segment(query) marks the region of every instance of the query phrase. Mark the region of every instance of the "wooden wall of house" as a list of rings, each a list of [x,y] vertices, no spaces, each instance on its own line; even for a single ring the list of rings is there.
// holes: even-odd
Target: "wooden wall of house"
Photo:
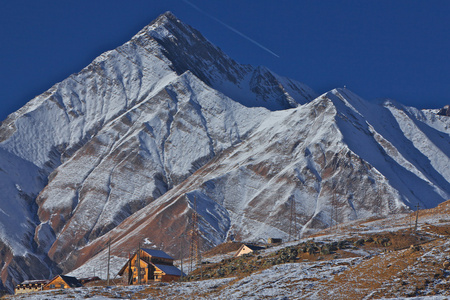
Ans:
[[[39,291],[41,290],[43,285],[29,284],[31,285],[19,285],[21,284],[17,285],[15,289],[15,293],[16,295],[19,294],[27,293]]]
[[[154,273],[154,280],[160,282],[168,282],[175,281],[179,280],[180,276],[174,275],[168,275],[162,271],[158,269],[156,269]]]
[[[178,281],[180,277],[181,276],[171,275],[163,275],[161,281],[162,282],[167,282]]]
[[[149,269],[149,265],[141,260],[140,264],[141,278],[141,284],[144,284],[153,279],[153,273],[151,269]],[[133,260],[131,264],[132,275],[133,279],[132,284],[138,284],[138,269],[136,265],[136,259]],[[127,268],[124,274],[128,274],[128,268]]]
[[[141,259],[143,259],[145,261],[150,262],[151,260],[151,256],[145,252],[143,251],[141,251]]]
[[[46,285],[44,286],[43,290],[55,289],[70,288],[70,286],[66,284],[64,280],[60,277],[57,277],[51,281]]]
[[[150,255],[144,251],[141,251],[141,259],[143,259],[145,261],[154,263],[161,264],[173,265],[173,260],[171,259],[156,257]]]
[[[153,263],[168,265],[173,265],[173,260],[165,258],[154,257],[145,252],[141,250],[140,255],[141,284],[146,284],[153,281],[158,281],[167,282],[179,280],[179,276],[173,275],[167,275],[162,271],[155,268],[150,262]],[[123,272],[124,280],[126,280],[127,284],[138,284],[138,269],[136,265],[137,261],[137,253],[131,257],[128,265]],[[132,279],[130,283],[129,279],[129,270],[131,264],[131,271]],[[145,263],[149,261],[149,264]]]
[[[240,256],[245,254],[252,253],[253,251],[253,250],[246,246],[242,247],[241,249],[236,256]]]

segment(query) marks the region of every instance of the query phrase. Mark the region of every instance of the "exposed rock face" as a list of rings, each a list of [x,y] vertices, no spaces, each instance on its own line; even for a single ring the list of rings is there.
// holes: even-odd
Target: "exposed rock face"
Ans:
[[[436,114],[446,116],[450,116],[450,105],[448,105],[444,106],[441,110],[440,108],[439,112]]]
[[[62,269],[66,272],[78,267],[103,250],[109,238],[114,242],[113,254],[123,258],[143,239],[177,256],[179,241],[191,228],[193,201],[197,202],[204,249],[217,245],[233,234],[244,239],[257,240],[272,236],[284,237],[288,233],[290,205],[295,201],[297,222],[301,227],[300,235],[338,223],[365,217],[386,215],[404,211],[420,202],[426,207],[432,207],[450,197],[450,136],[450,119],[437,117],[432,111],[409,108],[390,102],[378,105],[366,102],[347,90],[334,90],[319,97],[305,85],[277,75],[266,68],[238,64],[205,39],[199,32],[166,13],[142,30],[127,43],[100,56],[80,72],[57,84],[8,117],[0,126],[0,187],[5,197],[0,198],[1,277],[4,286],[11,291],[14,283],[26,279],[48,277]]]
[[[58,262],[63,261],[69,252],[104,234],[121,223],[125,218],[154,201],[174,186],[179,184],[218,153],[240,142],[268,111],[260,108],[247,108],[214,91],[189,72],[179,77],[154,96],[147,99],[112,122],[85,145],[68,161],[55,170],[47,187],[42,191],[37,200],[40,206],[39,215],[42,224],[49,224],[54,235],[58,237],[49,250],[50,257]]]
[[[210,86],[239,102],[249,107],[265,107],[271,110],[284,109],[298,106],[311,100],[317,96],[315,92],[305,85],[286,78],[280,77],[264,67],[255,67],[248,65],[240,65],[223,53],[220,49],[209,42],[196,30],[178,20],[172,13],[166,13],[138,33],[130,42],[148,48],[151,44],[156,42],[161,48],[162,55],[170,62],[170,66],[179,75],[189,70],[194,75]]]

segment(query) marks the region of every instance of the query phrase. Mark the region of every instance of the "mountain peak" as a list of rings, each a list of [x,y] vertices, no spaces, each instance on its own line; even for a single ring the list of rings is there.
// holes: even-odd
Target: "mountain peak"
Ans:
[[[301,83],[277,76],[265,67],[254,67],[237,63],[220,49],[203,36],[200,32],[181,21],[169,11],[161,15],[157,19],[134,36],[131,43],[144,48],[148,51],[156,54],[158,58],[163,58],[177,75],[181,75],[188,70],[208,85],[240,103],[251,107],[262,106],[271,110],[291,108],[314,99],[317,95],[313,90]]]
[[[171,19],[178,20],[178,18],[170,11],[166,11],[166,12],[160,15],[161,18],[163,16],[168,18]]]
[[[170,11],[166,11],[166,12],[158,16],[150,25],[155,24],[163,24],[167,22],[180,22],[180,20]]]

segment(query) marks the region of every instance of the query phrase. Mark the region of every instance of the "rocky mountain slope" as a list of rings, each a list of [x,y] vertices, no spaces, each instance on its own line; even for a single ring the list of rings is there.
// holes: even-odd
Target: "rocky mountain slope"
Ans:
[[[203,240],[203,248],[207,249],[223,241],[231,234],[244,241],[260,241],[272,236],[287,238],[291,224],[290,209],[295,201],[298,237],[338,224],[362,218],[386,216],[408,211],[408,205],[413,206],[418,203],[423,207],[433,207],[448,196],[447,192],[448,178],[442,165],[431,156],[420,164],[420,156],[410,156],[414,148],[408,147],[402,129],[391,126],[396,122],[417,122],[418,117],[426,119],[430,139],[438,140],[445,136],[442,131],[431,128],[444,129],[441,119],[430,113],[409,108],[398,109],[391,101],[381,105],[368,103],[347,90],[334,90],[296,109],[273,112],[241,143],[221,153],[184,181],[144,208],[134,214],[101,238],[78,250],[73,256],[78,261],[70,263],[70,268],[83,264],[85,257],[90,257],[102,250],[109,239],[113,241],[112,253],[118,257],[126,257],[127,253],[134,250],[140,241],[150,241],[153,246],[162,247],[174,254],[180,255],[180,238],[185,243],[189,240],[185,236],[191,227],[192,210],[196,201],[201,218],[200,223]],[[434,153],[443,161],[448,161],[446,139]],[[421,135],[416,140],[417,146],[433,147],[437,144],[430,143]],[[436,177],[422,171],[432,168],[431,163],[443,173]],[[93,265],[107,256],[104,250],[86,266]],[[388,119],[380,122],[376,119],[369,123],[370,114],[378,111],[378,117]],[[358,103],[368,110],[359,109],[355,108]],[[188,254],[185,246],[183,254]],[[418,129],[415,134],[421,134]]]
[[[4,287],[11,291],[13,284],[29,278],[47,278],[56,273],[78,267],[103,249],[107,239],[114,241],[117,257],[124,257],[143,239],[174,254],[178,239],[190,230],[193,202],[197,202],[204,249],[222,242],[230,234],[253,240],[274,236],[286,236],[290,222],[288,215],[291,205],[295,204],[299,234],[306,234],[333,224],[373,216],[383,216],[405,211],[419,202],[422,206],[432,207],[449,198],[450,192],[450,119],[428,110],[421,111],[389,101],[377,104],[367,102],[345,89],[333,90],[319,97],[306,85],[277,75],[266,68],[238,64],[209,42],[196,30],[183,23],[170,13],[165,13],[123,45],[98,57],[87,67],[48,90],[8,117],[0,126],[0,185],[2,192],[0,199],[0,257],[2,261],[0,276]]]

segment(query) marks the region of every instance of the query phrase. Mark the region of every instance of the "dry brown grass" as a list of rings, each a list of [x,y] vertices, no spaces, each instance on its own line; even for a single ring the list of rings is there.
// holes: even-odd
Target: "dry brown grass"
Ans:
[[[417,245],[429,241],[429,237],[428,239],[425,235],[411,233],[408,229],[395,232],[387,232],[383,233],[375,234],[364,235],[364,239],[371,238],[375,241],[371,243],[365,243],[364,246],[368,248],[385,248],[389,250],[399,250],[408,248],[412,245]],[[382,245],[380,241],[387,240],[389,241],[386,245]]]
[[[441,268],[442,261],[425,260],[421,259],[424,254],[431,249],[443,242],[441,241],[433,241],[423,244],[418,250],[412,249],[388,252],[364,261],[360,264],[345,271],[323,284],[317,294],[319,299],[324,299],[330,296],[328,291],[333,291],[333,299],[376,299],[382,297],[408,297],[418,295],[422,295],[426,288],[438,282],[439,278],[445,277],[446,273]],[[438,292],[434,289],[426,294],[432,295]]]
[[[422,229],[425,231],[437,234],[446,236],[450,235],[450,225],[442,225],[438,226],[432,225],[429,224],[429,225],[422,226]]]
[[[237,251],[241,246],[244,243],[236,242],[228,242],[220,244],[219,245],[204,253],[203,256],[206,257],[210,257],[215,255],[226,254],[228,253]]]

